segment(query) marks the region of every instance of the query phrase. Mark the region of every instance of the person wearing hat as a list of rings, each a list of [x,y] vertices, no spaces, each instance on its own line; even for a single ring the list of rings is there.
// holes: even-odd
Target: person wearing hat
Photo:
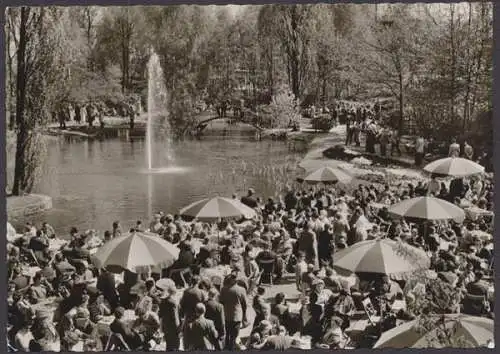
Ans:
[[[226,329],[225,348],[227,350],[232,350],[236,348],[236,341],[239,335],[240,327],[247,327],[247,295],[245,289],[238,285],[236,277],[231,273],[225,280],[219,297],[220,301],[224,307]]]
[[[150,224],[149,229],[150,232],[155,233],[160,235],[164,233],[164,225],[161,223],[160,218],[161,220],[161,215],[159,214],[155,214],[153,217],[153,219]]]
[[[218,340],[220,344],[220,348],[222,348],[224,343],[225,333],[225,327],[224,308],[222,304],[218,300],[219,293],[215,287],[211,287],[208,292],[208,300],[205,304],[206,308],[206,318],[212,320],[214,323],[215,328],[218,334]]]
[[[194,310],[195,315],[195,319],[187,325],[184,338],[184,342],[185,350],[189,351],[198,350],[221,350],[220,343],[218,340],[219,336],[216,329],[213,321],[206,318],[205,315],[206,309],[204,303],[197,303]]]
[[[161,327],[165,337],[165,340],[167,344],[166,351],[178,351],[180,344],[181,323],[179,303],[175,297],[177,290],[174,286],[169,286],[160,302],[159,315],[161,322]]]
[[[252,188],[251,187],[248,191],[247,196],[242,197],[241,200],[242,203],[251,208],[254,209],[258,207],[258,205],[257,201],[254,196],[255,192],[256,191]]]

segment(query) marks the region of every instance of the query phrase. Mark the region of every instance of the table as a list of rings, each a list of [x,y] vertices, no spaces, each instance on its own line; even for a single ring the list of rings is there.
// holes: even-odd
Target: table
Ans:
[[[294,314],[300,314],[300,311],[302,307],[302,304],[298,302],[290,302],[292,303],[288,303],[288,309],[289,313]]]
[[[395,312],[399,312],[401,310],[406,310],[407,306],[406,301],[404,300],[395,300],[391,307],[391,311]]]
[[[38,271],[41,271],[41,268],[37,266],[32,266],[34,267],[22,267],[21,275],[31,278],[33,278]]]
[[[50,251],[58,251],[68,243],[68,241],[56,238],[54,239],[50,239],[49,242],[49,247],[48,247]]]
[[[219,277],[223,280],[227,275],[231,273],[231,268],[228,266],[217,266],[213,268],[201,268],[200,272],[200,276],[210,278],[215,277]]]
[[[31,305],[31,307],[35,312],[39,310],[46,310],[52,312],[53,315],[59,306],[60,298],[56,297],[50,297],[43,300],[38,302],[38,303]]]
[[[472,207],[465,207],[463,208],[465,212],[467,217],[472,220],[476,219],[480,216],[491,216],[495,214],[491,211],[484,209],[479,208],[475,206],[470,206]]]
[[[113,322],[115,320],[115,316],[113,315],[109,315],[111,316],[103,316],[100,321],[97,322],[98,330],[100,335],[106,335],[110,333],[110,326]],[[136,316],[134,311],[132,310],[125,310],[123,319],[127,323],[131,324],[136,320],[137,316]]]

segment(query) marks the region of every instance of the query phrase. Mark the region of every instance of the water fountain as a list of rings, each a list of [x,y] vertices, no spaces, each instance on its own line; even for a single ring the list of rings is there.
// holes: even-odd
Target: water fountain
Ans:
[[[169,120],[168,107],[168,97],[164,79],[163,72],[158,55],[152,49],[148,67],[148,82],[147,115],[146,138],[145,147],[147,168],[146,173],[179,173],[186,170],[175,165],[175,161],[172,146],[172,133]]]
[[[148,88],[147,111],[146,144],[146,150],[147,166],[149,171],[155,170],[165,164],[170,165],[173,163],[173,159],[171,147],[171,134],[167,106],[167,92],[164,81],[163,73],[158,55],[152,51],[150,59],[148,63]]]

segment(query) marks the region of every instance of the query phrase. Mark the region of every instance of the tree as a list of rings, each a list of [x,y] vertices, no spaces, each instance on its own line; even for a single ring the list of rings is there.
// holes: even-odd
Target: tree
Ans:
[[[405,115],[405,103],[406,93],[416,76],[420,74],[422,61],[422,29],[420,20],[411,14],[409,5],[398,5],[390,15],[379,22],[372,25],[370,33],[365,41],[367,54],[363,63],[367,70],[369,81],[382,86],[398,100],[399,110],[399,120],[396,125],[399,131],[403,130]]]
[[[288,87],[282,87],[273,97],[270,104],[261,106],[258,114],[264,126],[271,128],[278,128],[280,129],[287,128],[291,125],[299,123],[300,115],[298,102],[292,92]]]
[[[276,18],[276,32],[286,59],[287,74],[292,91],[296,98],[300,98],[304,91],[304,84],[307,79],[308,68],[310,63],[309,52],[311,41],[311,27],[314,22],[314,5],[272,5],[276,8],[272,13]]]
[[[19,15],[18,27],[19,39],[17,54],[16,91],[16,146],[14,180],[12,191],[13,195],[20,195],[26,192],[30,192],[40,171],[40,167],[44,156],[44,146],[39,128],[48,122],[60,94],[66,73],[62,54],[63,53],[64,29],[59,26],[59,22],[63,16],[64,10],[43,7],[37,8],[21,7],[18,13],[12,13],[13,17]]]

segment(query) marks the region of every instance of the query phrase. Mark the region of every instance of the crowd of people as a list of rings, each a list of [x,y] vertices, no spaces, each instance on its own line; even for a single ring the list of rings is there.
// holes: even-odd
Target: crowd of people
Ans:
[[[83,125],[87,124],[91,129],[93,127],[95,122],[98,122],[100,127],[103,128],[105,124],[104,119],[105,116],[115,117],[120,116],[129,118],[130,129],[134,129],[135,120],[142,110],[140,103],[137,99],[127,99],[129,100],[112,105],[108,105],[101,101],[95,100],[91,100],[85,103],[64,101],[60,103],[56,110],[53,113],[54,120],[58,122],[60,129],[67,129],[67,122],[73,122],[78,125]]]
[[[182,216],[157,213],[148,226],[139,221],[130,232],[150,231],[179,246],[179,258],[167,269],[140,275],[125,269],[121,275],[113,274],[109,268],[99,269],[92,264],[92,250],[124,233],[119,222],[114,222],[111,229],[101,235],[94,231],[81,232],[73,227],[68,235],[57,235],[47,222],[37,227],[29,223],[19,235],[9,225],[8,262],[9,350],[29,351],[160,350],[203,350],[329,348],[370,347],[382,332],[396,326],[397,321],[407,321],[418,317],[425,309],[418,305],[421,296],[438,296],[435,281],[451,290],[455,297],[435,312],[450,313],[459,312],[479,316],[493,317],[494,299],[492,293],[493,235],[493,181],[486,176],[455,179],[449,187],[434,176],[428,184],[390,186],[360,185],[352,189],[290,187],[281,200],[257,198],[252,188],[240,201],[258,212],[253,220],[233,220],[210,223],[183,220]],[[427,286],[425,293],[417,291],[416,278],[397,278],[382,274],[342,274],[334,268],[336,253],[359,242],[379,238],[399,240],[428,252],[434,277],[418,280]],[[411,223],[407,220],[392,219],[388,212],[388,206],[402,200],[430,194],[461,206],[473,206],[489,213],[469,215],[463,223],[455,221]],[[365,298],[373,305],[371,311],[382,319],[367,327],[360,338],[353,338],[350,327],[364,307]],[[296,297],[280,290],[279,286],[291,283]],[[404,299],[405,307],[394,307]]]

